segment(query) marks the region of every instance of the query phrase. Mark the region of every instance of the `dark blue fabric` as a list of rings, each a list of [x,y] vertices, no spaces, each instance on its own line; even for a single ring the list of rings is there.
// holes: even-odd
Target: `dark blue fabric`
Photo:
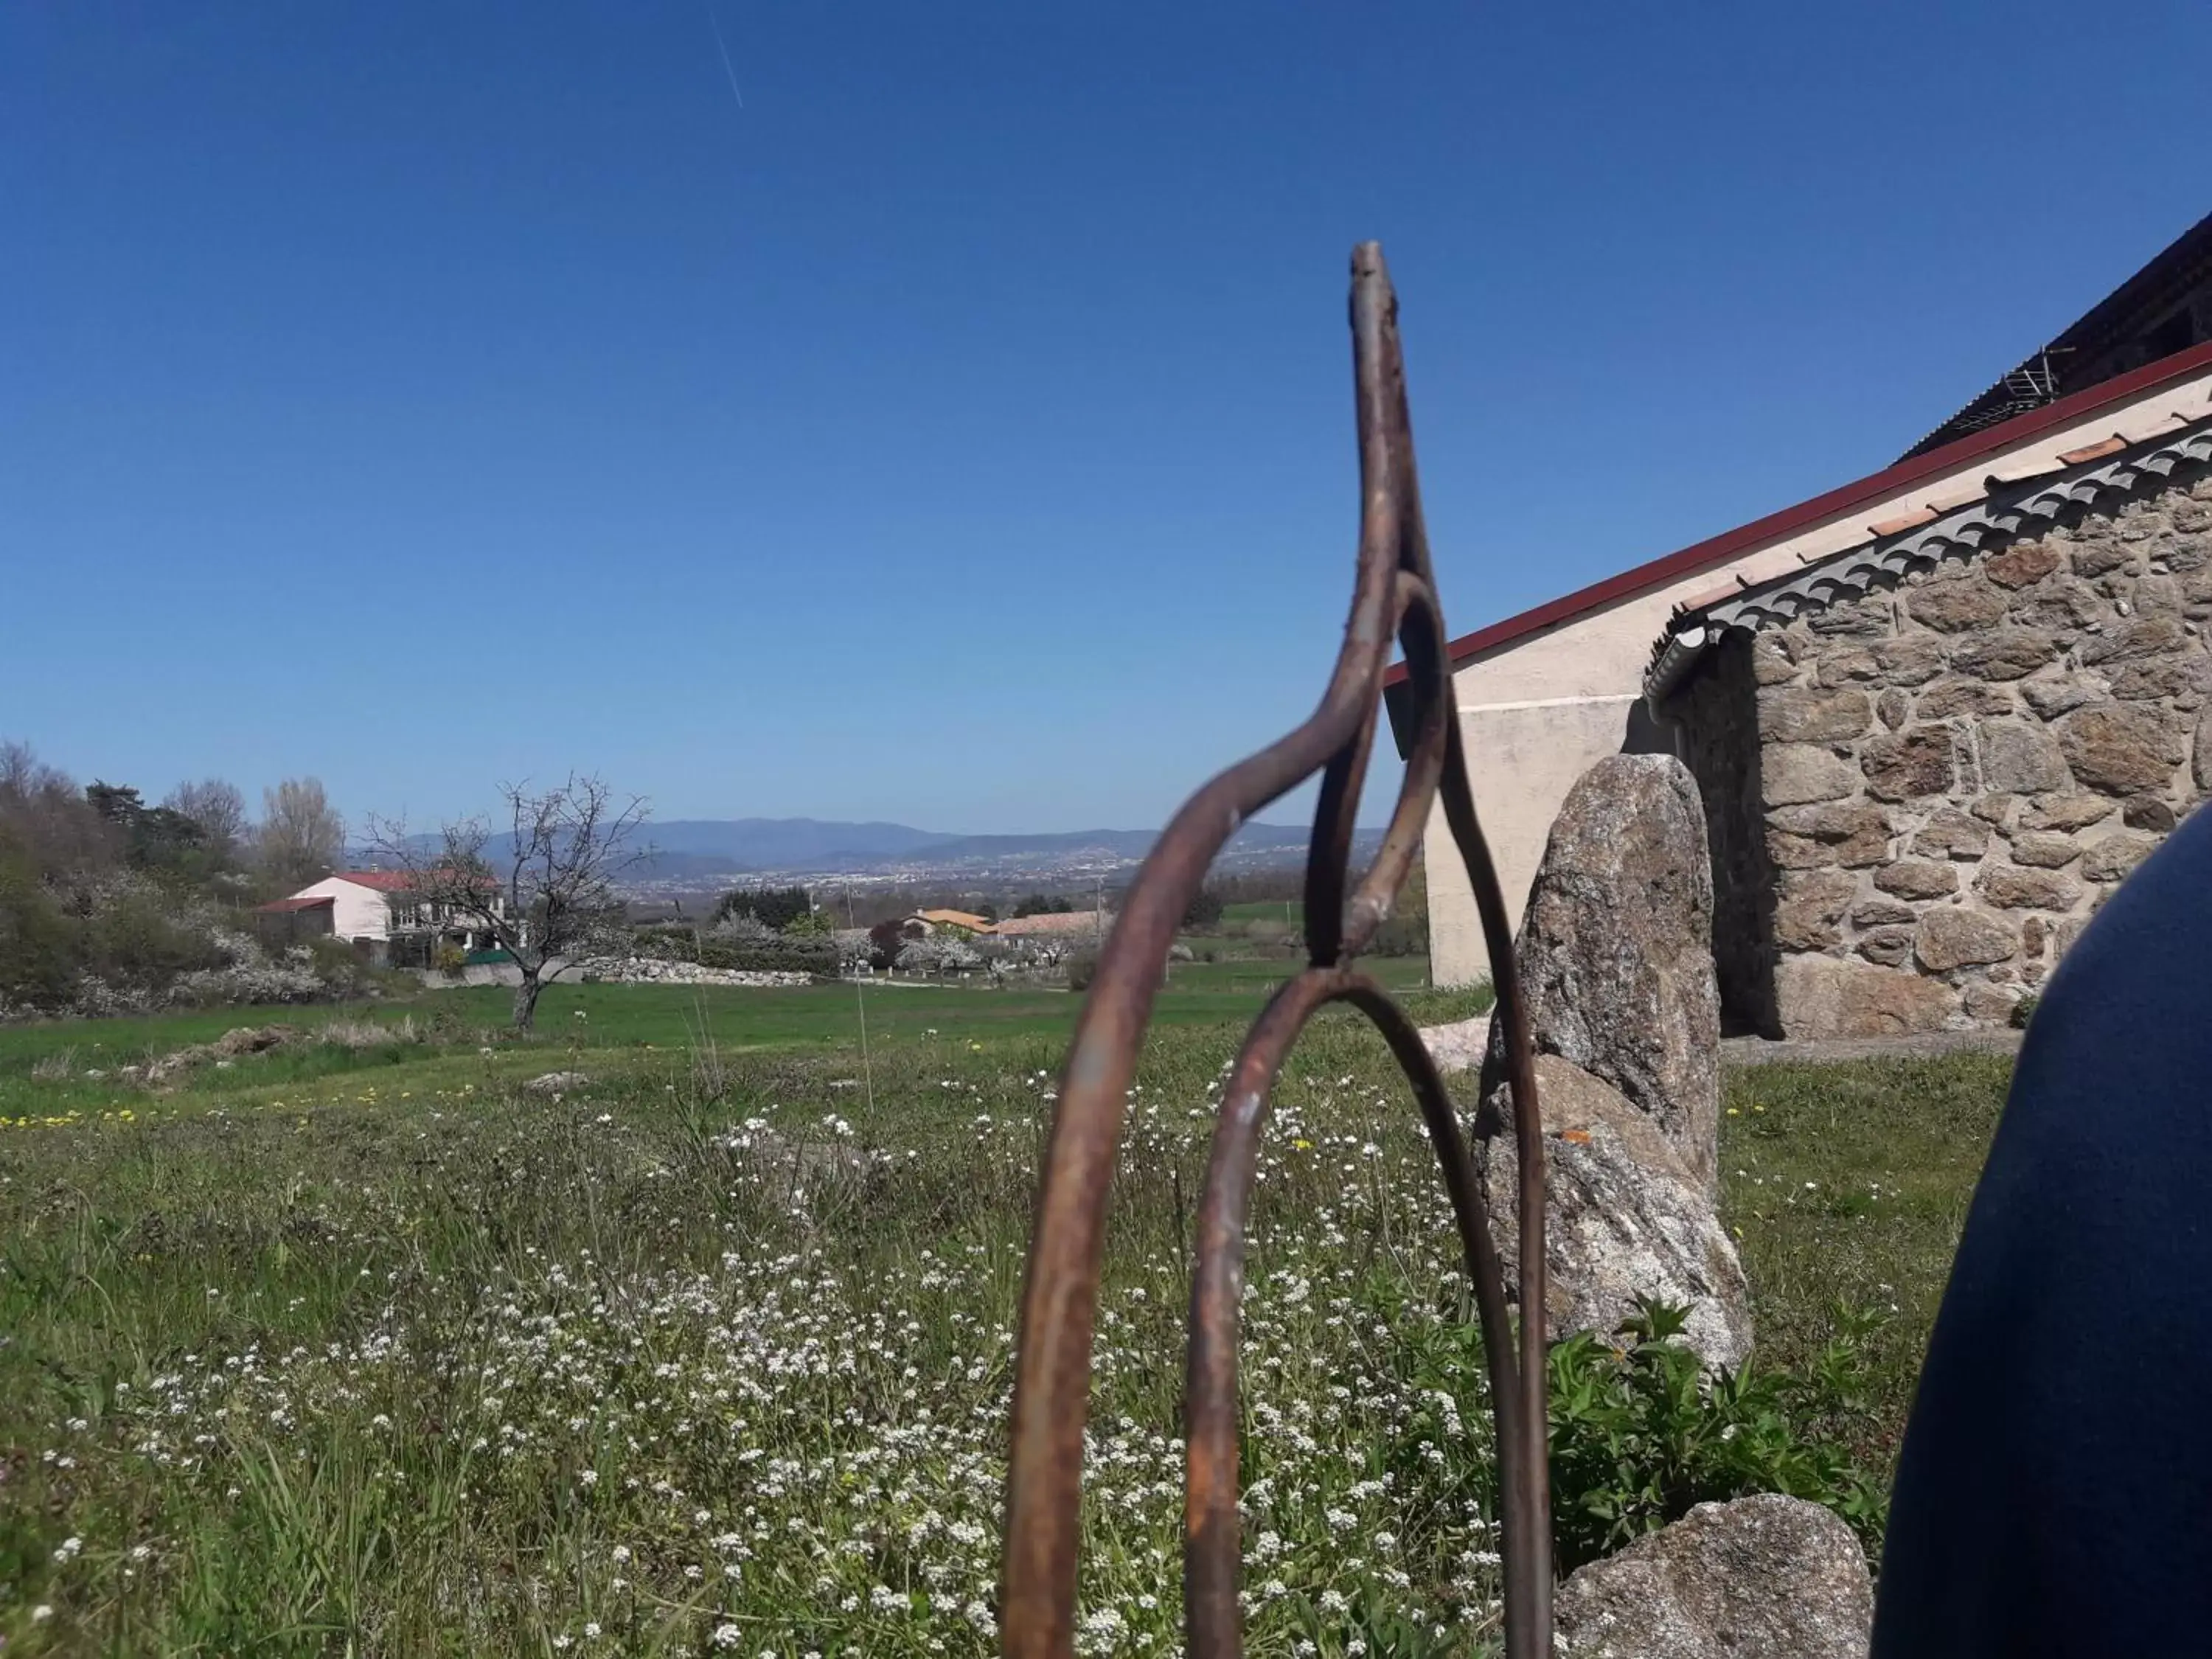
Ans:
[[[1879,1591],[1874,1659],[2005,1659],[2212,1654],[2212,808],[2197,812],[2123,885],[2059,967],[2035,1013],[1936,1322],[1903,1448]]]

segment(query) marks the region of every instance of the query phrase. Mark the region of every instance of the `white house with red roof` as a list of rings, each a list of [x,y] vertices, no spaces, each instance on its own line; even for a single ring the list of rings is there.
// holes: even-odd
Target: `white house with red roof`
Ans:
[[[476,921],[451,914],[447,905],[423,902],[414,895],[415,877],[404,871],[354,870],[337,872],[283,898],[258,907],[258,911],[295,935],[321,934],[337,938],[382,957],[396,937],[426,935],[459,945],[465,951],[491,946],[495,942]],[[487,891],[495,915],[506,915],[506,899],[495,880],[486,878]]]
[[[2155,257],[2118,290],[1885,469],[1454,640],[1449,648],[1456,708],[1480,812],[1516,927],[1558,809],[1574,782],[1602,757],[1620,752],[1677,752],[1680,738],[1663,705],[1685,662],[1719,629],[1692,626],[1731,599],[1781,586],[1809,590],[1790,604],[1815,603],[1832,568],[1841,586],[1872,550],[1983,502],[2009,501],[2023,481],[2069,474],[2104,456],[2156,444],[2212,416],[2212,216]],[[1438,808],[1425,835],[1432,976],[1438,984],[1466,983],[1488,973],[1488,957],[1467,876]],[[1392,670],[1389,696],[1394,720],[1402,715],[1403,665]]]

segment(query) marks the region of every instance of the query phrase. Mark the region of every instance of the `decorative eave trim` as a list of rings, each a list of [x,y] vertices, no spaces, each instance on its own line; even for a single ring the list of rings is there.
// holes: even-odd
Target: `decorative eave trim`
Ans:
[[[2013,481],[1990,477],[1984,495],[1948,514],[1832,555],[1801,570],[1698,606],[1680,608],[1655,646],[1643,693],[1656,707],[1677,686],[1706,647],[1731,628],[1757,630],[1895,586],[1915,571],[1988,551],[2042,532],[2075,508],[2108,512],[2147,481],[2160,481],[2182,466],[2212,463],[2212,417],[2118,453],[2104,450],[2061,471]]]

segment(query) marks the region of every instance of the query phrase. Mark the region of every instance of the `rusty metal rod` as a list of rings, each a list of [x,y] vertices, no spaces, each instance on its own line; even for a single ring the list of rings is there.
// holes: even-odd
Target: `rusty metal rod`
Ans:
[[[1504,1037],[1506,1077],[1512,1093],[1517,1168],[1518,1297],[1522,1317],[1519,1353],[1520,1417],[1534,1449],[1518,1481],[1506,1481],[1504,1495],[1504,1563],[1507,1590],[1508,1659],[1550,1655],[1553,1589],[1553,1529],[1548,1477],[1547,1279],[1545,1155],[1526,1004],[1499,884],[1476,814],[1455,720],[1441,793],[1445,816],[1468,872],[1492,964],[1497,1022]],[[1526,1629],[1522,1645],[1515,1645],[1516,1621]]]
[[[1003,1652],[1018,1659],[1060,1659],[1073,1653],[1082,1449],[1106,1205],[1136,1055],[1176,927],[1215,854],[1247,817],[1317,771],[1323,776],[1307,867],[1309,969],[1279,992],[1249,1036],[1218,1132],[1194,1281],[1189,1409],[1208,1426],[1190,1435],[1187,1589],[1192,1651],[1212,1659],[1237,1652],[1234,1305],[1218,1299],[1240,1270],[1249,1154],[1274,1071],[1310,1012],[1331,1000],[1352,1000],[1376,1022],[1414,1086],[1451,1195],[1485,1331],[1502,1470],[1508,1659],[1549,1659],[1551,1581],[1546,1444],[1542,1171],[1540,1114],[1510,930],[1466,775],[1416,480],[1394,295],[1377,245],[1355,249],[1351,310],[1363,507],[1353,601],[1334,672],[1316,711],[1299,728],[1206,783],[1176,814],[1141,867],[1104,949],[1065,1064],[1039,1191],[1017,1351],[1000,1623]],[[1450,1102],[1412,1025],[1373,983],[1343,969],[1387,915],[1438,794],[1474,888],[1493,963],[1520,1152],[1521,1342],[1508,1335],[1502,1273]],[[1378,856],[1346,898],[1353,828],[1393,634],[1407,652],[1414,733],[1406,776]]]
[[[1500,1422],[1499,1456],[1509,1463],[1528,1449],[1517,1420],[1515,1348],[1500,1267],[1476,1173],[1449,1097],[1417,1029],[1372,979],[1346,969],[1313,967],[1280,987],[1248,1036],[1221,1104],[1200,1214],[1197,1271],[1193,1284],[1187,1365],[1186,1626],[1189,1652],[1235,1659],[1242,1651],[1237,1595],[1240,1575],[1238,1337],[1248,1217],[1269,1091],[1289,1050],[1309,1019],[1330,1002],[1348,1001],[1369,1016],[1389,1044],[1414,1091],[1450,1198],[1478,1310],[1491,1393]]]

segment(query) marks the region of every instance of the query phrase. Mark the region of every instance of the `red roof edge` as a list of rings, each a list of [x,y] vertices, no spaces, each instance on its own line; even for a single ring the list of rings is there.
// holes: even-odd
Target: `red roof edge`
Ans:
[[[418,872],[404,870],[352,870],[332,872],[331,878],[383,892],[404,892],[410,890],[418,884]],[[476,885],[487,890],[502,885],[498,878],[487,871],[477,873]],[[455,872],[442,868],[422,872],[422,875],[444,878]]]
[[[1940,447],[1452,640],[1447,647],[1448,661],[1454,669],[1469,658],[1697,570],[1893,493],[1926,477],[1949,471],[1976,456],[1996,451],[2186,377],[2212,363],[2212,341],[2181,351]],[[1395,685],[1406,680],[1407,666],[1401,660],[1387,671],[1385,684]]]

